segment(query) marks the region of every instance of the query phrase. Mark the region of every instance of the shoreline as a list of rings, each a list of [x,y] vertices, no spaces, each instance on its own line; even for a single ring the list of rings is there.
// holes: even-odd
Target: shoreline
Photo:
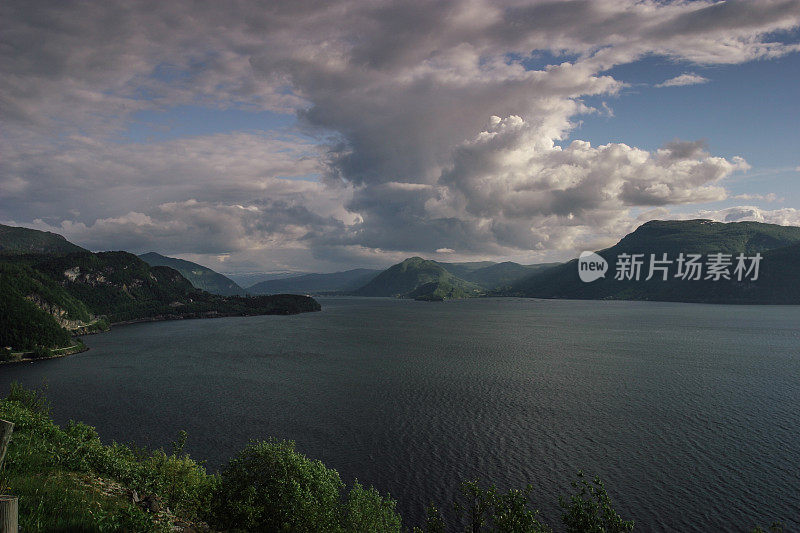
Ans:
[[[62,348],[56,348],[51,350],[61,352],[45,357],[25,357],[24,354],[29,354],[33,352],[23,352],[23,357],[16,359],[4,361],[0,361],[0,365],[8,364],[27,363],[48,360],[60,358],[88,351],[89,347],[82,342],[71,346]]]
[[[0,361],[0,365],[8,364],[27,363],[61,358],[83,352],[88,351],[90,348],[80,341],[80,337],[97,334],[110,331],[111,327],[129,325],[141,323],[171,321],[182,320],[205,319],[240,317],[268,316],[272,315],[287,316],[311,312],[319,312],[321,309],[305,311],[276,313],[244,314],[240,314],[234,313],[230,314],[214,312],[204,313],[199,313],[195,315],[158,315],[154,317],[150,317],[126,321],[109,323],[109,329],[86,332],[74,337],[79,340],[79,344],[75,344],[71,346],[62,348],[55,348],[50,350],[58,353],[45,357],[25,357],[24,354],[30,354],[33,352],[14,352],[23,356],[18,359]]]

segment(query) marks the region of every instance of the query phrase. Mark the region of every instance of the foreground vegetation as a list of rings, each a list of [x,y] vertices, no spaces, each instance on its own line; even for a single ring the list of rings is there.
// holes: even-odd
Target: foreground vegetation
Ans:
[[[348,488],[334,470],[295,451],[293,442],[273,440],[250,443],[217,474],[212,474],[182,451],[187,434],[181,433],[170,451],[141,449],[116,443],[104,445],[93,427],[71,421],[64,429],[50,419],[48,402],[41,392],[27,390],[13,383],[9,396],[0,402],[0,417],[16,424],[0,480],[0,492],[19,496],[21,530],[26,531],[133,531],[137,532],[186,531],[288,531],[389,532],[412,531],[403,524],[394,500],[356,482]],[[413,527],[413,532],[442,533],[446,531],[549,532],[551,528],[531,505],[532,487],[504,492],[472,480],[463,484],[446,514],[431,503],[423,528]],[[570,532],[610,533],[632,531],[635,523],[620,518],[599,478],[588,479],[579,473],[572,496],[561,498],[562,515],[560,528]],[[783,531],[778,524],[768,531]]]

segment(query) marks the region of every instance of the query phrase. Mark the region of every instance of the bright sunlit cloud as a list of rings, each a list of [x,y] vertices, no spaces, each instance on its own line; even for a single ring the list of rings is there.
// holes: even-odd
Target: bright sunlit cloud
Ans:
[[[758,180],[735,186],[769,145],[729,149],[711,129],[707,139],[663,137],[660,148],[639,146],[649,112],[670,104],[676,114],[692,112],[661,96],[675,91],[712,90],[722,99],[742,64],[788,60],[797,55],[800,1],[654,2],[599,0],[588,3],[477,1],[274,3],[165,2],[147,6],[118,1],[76,5],[59,2],[4,2],[0,9],[4,26],[0,82],[0,151],[0,220],[58,232],[89,248],[188,254],[224,268],[322,270],[384,265],[410,255],[447,255],[453,259],[513,259],[529,262],[570,257],[579,250],[616,240],[641,221],[641,212],[664,218],[691,211],[714,219],[744,217],[793,223],[792,197]],[[645,70],[654,56],[680,66],[642,87],[610,72],[618,67]],[[580,124],[600,118],[623,125],[621,138],[599,144],[581,137]],[[614,116],[612,109],[625,100],[637,100],[641,113],[635,122]],[[751,105],[769,105],[767,84]],[[797,87],[798,75],[770,81]],[[717,76],[707,70],[722,66],[735,75]],[[776,204],[771,212],[757,202]]]

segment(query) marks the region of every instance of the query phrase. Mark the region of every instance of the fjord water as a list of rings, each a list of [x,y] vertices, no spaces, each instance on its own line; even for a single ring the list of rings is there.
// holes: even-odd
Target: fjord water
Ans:
[[[403,300],[322,298],[323,312],[298,315],[177,321],[115,327],[111,332],[84,338],[91,350],[68,358],[0,367],[0,387],[16,380],[32,387],[47,381],[56,421],[81,420],[96,426],[104,439],[166,447],[182,428],[189,432],[187,451],[214,470],[251,440],[272,436],[296,440],[298,449],[338,470],[347,482],[357,479],[392,494],[409,525],[419,524],[429,500],[447,506],[460,481],[482,477],[505,489],[532,483],[537,503],[550,523],[558,522],[557,500],[579,469],[601,475],[620,515],[635,519],[639,530],[741,531],[782,519],[790,532],[800,527],[800,307],[695,305],[676,303],[486,299],[430,303]]]

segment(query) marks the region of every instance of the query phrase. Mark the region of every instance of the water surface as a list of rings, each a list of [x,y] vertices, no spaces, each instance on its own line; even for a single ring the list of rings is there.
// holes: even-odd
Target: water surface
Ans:
[[[601,474],[620,514],[634,518],[641,530],[739,531],[780,518],[790,531],[800,529],[800,307],[722,306],[671,303],[488,299],[433,303],[386,299],[320,299],[324,311],[312,314],[148,323],[114,328],[111,332],[84,338],[91,351],[61,359],[0,367],[0,388],[15,379],[31,387],[47,380],[57,422],[78,419],[97,427],[103,439],[166,447],[181,428],[190,433],[186,450],[215,470],[251,440],[273,436],[296,440],[299,450],[337,469],[348,482],[356,478],[394,496],[408,525],[420,524],[427,502],[448,502],[462,479],[483,478],[505,488],[534,484],[537,503],[550,523],[558,522],[557,495],[566,494],[577,470]]]

